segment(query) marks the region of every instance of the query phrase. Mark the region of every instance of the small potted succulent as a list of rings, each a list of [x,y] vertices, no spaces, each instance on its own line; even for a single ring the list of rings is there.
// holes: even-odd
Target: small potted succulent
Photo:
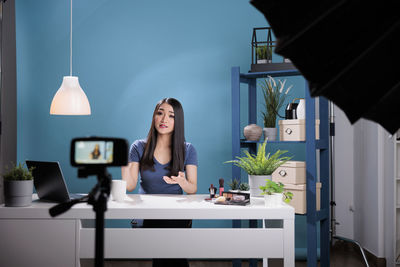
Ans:
[[[231,189],[229,190],[232,192],[248,192],[250,188],[248,184],[246,183],[242,183],[239,179],[235,178],[233,178],[230,183],[229,181],[228,184],[229,185]]]
[[[234,178],[229,182],[228,183],[228,184],[230,187],[231,188],[230,191],[237,192],[239,189],[240,184],[240,180],[236,178]]]
[[[272,63],[272,48],[271,46],[263,45],[262,46],[258,46],[256,49],[257,60],[257,64],[261,64]]]
[[[17,207],[30,206],[32,202],[33,184],[33,180],[32,169],[27,169],[24,164],[18,163],[20,164],[16,165],[10,170],[3,175],[4,181],[4,187],[5,207]]]
[[[265,206],[268,207],[272,207],[279,206],[282,202],[283,201],[287,203],[291,201],[293,197],[293,193],[288,191],[284,193],[284,184],[280,182],[278,183],[268,179],[266,179],[266,184],[263,186],[258,187],[262,190],[262,194],[264,195],[265,199]]]
[[[259,187],[264,184],[265,179],[270,179],[273,172],[280,166],[286,162],[291,159],[291,157],[281,156],[288,151],[277,150],[274,154],[266,153],[266,149],[267,139],[262,144],[260,144],[256,155],[252,155],[246,150],[244,150],[245,156],[243,157],[236,157],[236,160],[228,161],[224,163],[232,163],[237,166],[245,170],[248,174],[249,179],[250,195],[253,197],[257,196],[261,196],[261,190]]]

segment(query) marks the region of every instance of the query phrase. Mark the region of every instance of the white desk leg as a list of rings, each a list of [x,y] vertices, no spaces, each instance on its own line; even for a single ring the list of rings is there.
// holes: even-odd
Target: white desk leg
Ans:
[[[75,228],[75,264],[76,267],[81,267],[80,262],[80,233],[82,228],[82,224],[80,219],[76,219],[75,222],[76,223]]]
[[[268,267],[268,258],[263,258],[263,267]],[[263,219],[262,222],[262,227],[265,229],[266,228],[265,219]]]
[[[295,247],[294,240],[294,220],[292,219],[287,219],[283,221],[284,239],[284,266],[287,267],[293,267],[295,266],[294,251]]]

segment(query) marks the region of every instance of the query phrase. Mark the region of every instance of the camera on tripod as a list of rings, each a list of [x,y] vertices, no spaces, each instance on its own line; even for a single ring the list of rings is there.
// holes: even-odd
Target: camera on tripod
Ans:
[[[96,216],[95,260],[95,267],[102,267],[104,260],[104,214],[107,209],[107,201],[110,193],[111,181],[111,176],[107,171],[107,167],[112,166],[125,166],[128,162],[128,144],[125,139],[104,137],[84,137],[82,138],[74,138],[71,142],[70,159],[71,165],[78,168],[78,177],[87,177],[91,175],[96,175],[98,182],[88,195],[81,198],[62,203],[52,207],[49,211],[51,216],[54,217],[68,210],[75,204],[85,202],[93,206]]]
[[[99,137],[81,137],[72,139],[71,143],[70,158],[71,165],[75,167],[93,167],[98,168],[112,166],[123,166],[127,165],[128,161],[128,145],[127,140],[119,138]]]

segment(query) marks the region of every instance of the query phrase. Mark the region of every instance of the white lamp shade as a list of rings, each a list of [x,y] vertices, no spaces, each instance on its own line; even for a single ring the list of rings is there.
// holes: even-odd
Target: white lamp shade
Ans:
[[[50,109],[50,114],[55,115],[91,115],[91,110],[90,105],[87,97],[85,93],[80,86],[77,76],[64,76],[63,81],[61,86],[56,93],[52,101]]]

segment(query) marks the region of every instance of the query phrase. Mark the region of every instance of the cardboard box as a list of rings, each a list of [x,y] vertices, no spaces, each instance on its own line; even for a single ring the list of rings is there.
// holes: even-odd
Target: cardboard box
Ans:
[[[295,208],[295,213],[298,214],[306,214],[306,184],[295,185],[289,184],[285,184],[284,189],[285,192],[289,191],[293,193],[293,198],[289,204],[290,205]],[[320,197],[321,183],[316,183],[316,209],[320,211]]]
[[[279,128],[280,140],[283,141],[305,141],[306,139],[305,120],[303,119],[295,119],[293,120],[279,120]],[[316,140],[319,140],[319,128],[320,120],[316,120],[315,125],[315,132]]]
[[[280,182],[286,184],[305,184],[306,182],[306,162],[304,161],[289,161],[277,168],[272,174],[272,180],[275,182]]]

